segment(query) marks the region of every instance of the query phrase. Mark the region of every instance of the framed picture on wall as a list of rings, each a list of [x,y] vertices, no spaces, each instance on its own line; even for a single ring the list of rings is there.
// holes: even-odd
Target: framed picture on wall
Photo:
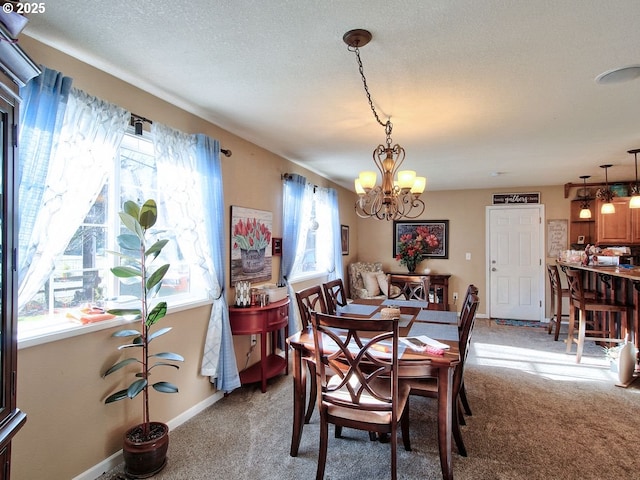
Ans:
[[[437,245],[431,247],[426,255],[427,258],[435,258],[448,259],[449,231],[449,220],[414,220],[410,221],[393,221],[393,257],[395,258],[398,252],[398,245],[400,241],[400,237],[405,234],[411,234],[413,238],[418,237],[418,227],[426,227],[428,234],[434,237],[433,243],[437,243]]]
[[[342,255],[349,255],[349,226],[343,225],[341,225],[341,243]]]
[[[232,286],[239,281],[247,281],[254,282],[271,280],[272,267],[272,212],[236,206],[231,206],[231,237],[230,242],[231,262],[231,272],[230,281]]]

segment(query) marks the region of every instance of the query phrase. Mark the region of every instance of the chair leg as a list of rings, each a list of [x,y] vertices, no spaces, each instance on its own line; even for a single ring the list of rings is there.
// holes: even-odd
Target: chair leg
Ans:
[[[407,402],[401,418],[401,429],[404,447],[406,451],[411,451],[411,447],[409,429],[410,431],[409,406],[409,401],[407,398]]]
[[[464,381],[462,381],[459,394],[460,395],[460,399],[464,408],[464,413],[468,416],[472,416],[472,412],[470,408],[466,394],[466,390],[465,386]]]
[[[305,424],[309,424],[315,405],[317,393],[317,382],[316,376],[315,365],[307,362],[308,370],[309,370],[310,386],[309,399],[304,421]]]
[[[583,351],[586,332],[586,312],[580,309],[579,322],[579,326],[577,346],[576,363],[581,363],[581,358]]]
[[[550,311],[552,312],[552,316],[555,308],[555,295],[552,288],[551,295],[551,300]],[[549,322],[548,329],[547,333],[551,335],[552,331],[554,323],[554,319],[553,315],[550,319]]]
[[[460,429],[460,425],[458,421],[458,412],[456,411],[453,416],[452,425],[452,431],[454,439],[459,455],[466,457],[467,453],[466,448],[463,441]],[[458,410],[457,401],[455,405],[455,410]]]
[[[567,338],[566,342],[567,344],[566,349],[566,353],[571,353],[572,347],[574,340],[574,335],[573,333],[575,321],[575,307],[571,304],[569,315],[569,325]]]
[[[460,397],[459,396],[456,400],[457,406],[457,413],[458,423],[461,425],[466,425],[466,420],[465,420],[462,406]]]
[[[328,425],[327,421],[323,418],[321,413],[320,426],[320,439],[319,448],[317,469],[316,480],[323,480],[324,478],[326,460],[327,456],[328,438]]]
[[[554,341],[558,341],[561,326],[562,314],[562,297],[558,298],[556,302],[555,324]]]
[[[396,426],[392,426],[391,433],[391,476],[392,480],[397,480],[397,431]]]

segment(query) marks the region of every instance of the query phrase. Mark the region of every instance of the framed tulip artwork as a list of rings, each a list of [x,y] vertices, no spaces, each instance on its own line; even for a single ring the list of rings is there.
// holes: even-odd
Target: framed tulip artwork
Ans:
[[[271,280],[272,266],[272,212],[236,206],[231,206],[231,237],[230,242],[231,262],[231,274],[230,281],[232,286],[239,281],[247,281],[254,282]]]

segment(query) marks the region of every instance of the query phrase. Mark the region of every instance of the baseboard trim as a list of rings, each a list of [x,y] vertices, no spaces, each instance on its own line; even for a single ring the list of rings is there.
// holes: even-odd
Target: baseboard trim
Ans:
[[[198,414],[224,397],[224,393],[219,391],[190,408],[173,419],[167,422],[170,430],[173,430]],[[120,450],[79,475],[73,478],[73,480],[94,480],[101,475],[111,470],[119,465],[123,461],[122,450]]]

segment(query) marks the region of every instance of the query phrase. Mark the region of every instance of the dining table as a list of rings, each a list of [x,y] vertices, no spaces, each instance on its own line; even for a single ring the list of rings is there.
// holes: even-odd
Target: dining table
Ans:
[[[453,415],[457,414],[453,397],[453,376],[455,368],[460,362],[457,311],[428,310],[425,302],[397,300],[358,299],[339,309],[335,314],[359,318],[380,318],[382,309],[389,306],[400,307],[399,333],[402,337],[411,336],[425,336],[449,346],[441,353],[420,352],[407,348],[399,353],[399,378],[437,378],[438,391],[437,399],[438,446],[443,480],[453,480],[452,457],[452,429]],[[304,367],[304,359],[314,356],[314,346],[313,331],[310,327],[290,336],[287,341],[293,352],[292,361],[294,388],[293,413],[293,423],[290,456],[297,457],[304,424],[307,379],[307,371]]]

